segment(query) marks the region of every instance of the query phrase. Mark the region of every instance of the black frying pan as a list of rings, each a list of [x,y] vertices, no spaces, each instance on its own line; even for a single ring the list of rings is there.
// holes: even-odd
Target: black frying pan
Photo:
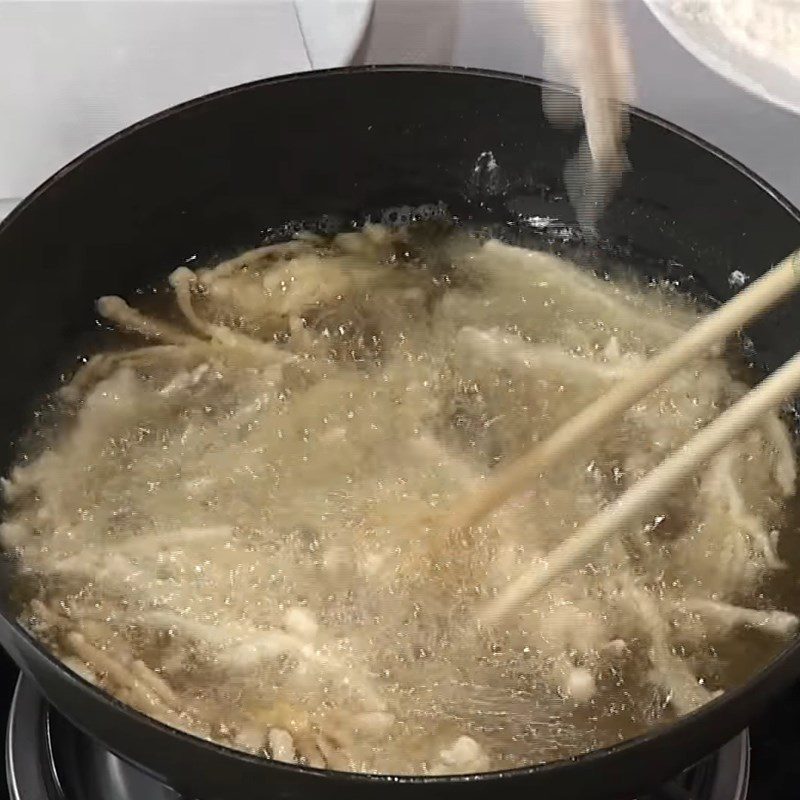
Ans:
[[[539,81],[483,72],[403,67],[334,71],[266,81],[219,93],[161,114],[114,137],[65,168],[31,196],[0,226],[0,359],[5,380],[0,395],[0,442],[5,472],[14,441],[29,419],[37,396],[50,387],[61,358],[94,323],[92,302],[101,295],[127,292],[157,280],[192,255],[208,260],[253,245],[288,221],[326,219],[330,226],[389,208],[441,202],[464,221],[492,224],[534,215],[573,219],[561,181],[562,166],[577,144],[575,136],[549,128],[541,112]],[[350,775],[287,766],[238,753],[171,730],[114,701],[65,670],[15,623],[15,610],[6,595],[0,619],[0,641],[60,712],[114,751],[188,796],[205,800],[251,800],[269,798],[479,797],[499,792],[506,797],[621,800],[674,775],[743,729],[758,711],[800,675],[800,643],[796,642],[749,682],[680,721],[613,748],[568,761],[470,778],[396,778]],[[634,115],[629,151],[633,167],[601,223],[599,248],[624,257],[645,272],[695,273],[698,285],[722,300],[729,296],[728,274],[736,268],[754,277],[800,244],[799,213],[746,170],[702,143],[655,119]],[[800,301],[794,299],[750,331],[765,367],[773,368],[800,347]],[[8,594],[13,565],[6,564],[2,594]],[[494,155],[498,170],[488,170],[488,151]]]

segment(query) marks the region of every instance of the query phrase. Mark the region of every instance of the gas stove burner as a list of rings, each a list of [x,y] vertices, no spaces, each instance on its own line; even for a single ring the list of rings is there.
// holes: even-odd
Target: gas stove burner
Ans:
[[[19,676],[9,715],[6,742],[6,765],[10,800],[144,800],[181,800],[181,796],[153,778],[116,757],[54,711],[46,702],[33,682],[25,676]]]
[[[51,709],[30,679],[20,676],[10,711],[6,741],[6,760],[10,800],[163,800],[187,800],[151,777],[116,757]],[[750,760],[749,736],[746,731],[718,751],[673,781],[655,790],[639,800],[746,800]]]

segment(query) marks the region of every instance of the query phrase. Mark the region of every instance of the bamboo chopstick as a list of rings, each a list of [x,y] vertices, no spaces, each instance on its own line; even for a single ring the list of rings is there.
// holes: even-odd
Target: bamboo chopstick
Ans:
[[[761,416],[774,408],[800,390],[800,352],[778,369],[640,480],[590,520],[576,533],[556,548],[546,557],[544,565],[534,564],[508,585],[478,613],[479,623],[486,625],[495,623],[525,599],[539,592],[590,555],[592,551],[692,475],[716,453],[756,424]]]
[[[800,285],[800,250],[793,253],[726,303],[704,318],[665,350],[651,359],[631,377],[616,384],[604,395],[563,424],[550,436],[508,465],[497,469],[482,486],[465,493],[449,506],[442,520],[442,526],[448,530],[463,529],[475,525],[512,496],[527,488],[534,479],[551,465],[603,430],[606,425],[696,357],[704,355],[710,347],[722,341],[779,301]]]

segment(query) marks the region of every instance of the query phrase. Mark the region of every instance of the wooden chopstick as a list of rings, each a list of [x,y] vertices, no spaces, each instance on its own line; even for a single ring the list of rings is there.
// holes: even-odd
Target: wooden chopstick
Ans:
[[[550,465],[561,459],[602,431],[604,427],[694,358],[705,355],[712,346],[722,341],[779,301],[800,285],[800,250],[793,253],[726,303],[704,318],[665,350],[651,359],[629,378],[619,382],[604,395],[557,428],[553,434],[508,465],[499,468],[479,487],[466,492],[449,505],[441,521],[442,528],[449,530],[468,528],[478,523],[512,496],[524,490]]]
[[[544,565],[534,564],[509,584],[478,613],[478,620],[483,625],[494,624],[525,600],[541,591],[567,571],[585,561],[594,549],[613,536],[692,475],[716,453],[758,423],[763,414],[772,410],[800,390],[800,352],[778,369],[649,473],[586,523],[580,530],[556,548],[546,557]]]

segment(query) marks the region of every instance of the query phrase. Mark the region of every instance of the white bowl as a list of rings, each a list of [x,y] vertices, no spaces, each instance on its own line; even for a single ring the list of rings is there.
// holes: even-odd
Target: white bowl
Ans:
[[[728,80],[749,92],[773,104],[800,115],[800,81],[789,72],[765,60],[750,54],[732,44],[716,26],[706,21],[689,18],[674,11],[670,0],[644,0],[653,14],[678,43],[703,64]],[[771,0],[762,0],[765,4]]]
[[[319,69],[345,66],[350,63],[357,50],[369,22],[374,0],[294,0],[299,22],[308,56],[312,68]]]

